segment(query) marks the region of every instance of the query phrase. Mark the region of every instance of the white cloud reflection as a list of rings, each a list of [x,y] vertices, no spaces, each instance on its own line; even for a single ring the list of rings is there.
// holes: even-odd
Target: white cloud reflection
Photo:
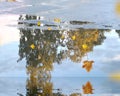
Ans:
[[[17,23],[18,15],[4,14],[5,15],[0,15],[0,45],[2,45],[10,43],[14,41],[18,41],[19,39],[19,30],[16,28],[12,27],[12,25],[17,25]],[[9,26],[7,25],[11,25],[11,27]]]
[[[102,60],[107,63],[107,62],[118,61],[120,62],[120,54],[117,54],[116,56],[108,58],[106,57]]]

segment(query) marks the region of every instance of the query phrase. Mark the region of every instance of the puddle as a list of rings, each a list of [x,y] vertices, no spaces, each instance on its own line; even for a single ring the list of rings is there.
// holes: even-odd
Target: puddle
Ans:
[[[84,96],[89,96],[87,95],[96,96],[120,96],[120,69],[119,71],[120,65],[120,31],[119,24],[120,26],[119,9],[119,2],[111,0],[102,1],[88,0],[85,1],[81,0],[77,0],[73,1],[65,0],[58,1],[54,0],[50,1],[46,0],[42,1],[35,0],[34,2],[31,0],[1,0],[0,3],[0,53],[1,53],[0,58],[0,96]]]

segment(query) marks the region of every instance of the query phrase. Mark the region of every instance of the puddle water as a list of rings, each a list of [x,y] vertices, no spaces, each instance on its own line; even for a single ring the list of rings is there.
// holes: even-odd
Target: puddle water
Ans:
[[[120,49],[120,35],[119,20],[120,22],[119,13],[119,1],[108,0],[104,1],[86,0],[87,1],[79,0],[72,1],[64,0],[59,1],[54,0],[50,1],[46,0],[42,1],[23,0],[19,1],[15,0],[1,0],[0,3],[0,67],[0,96],[90,96],[120,96]],[[93,10],[92,12],[89,10]]]

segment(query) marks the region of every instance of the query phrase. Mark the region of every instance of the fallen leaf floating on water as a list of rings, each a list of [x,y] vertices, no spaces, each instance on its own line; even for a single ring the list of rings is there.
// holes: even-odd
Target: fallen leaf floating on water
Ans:
[[[82,47],[83,49],[87,49],[88,48],[87,44],[83,44]]]
[[[75,34],[73,37],[72,35],[72,40],[75,40],[76,38]]]
[[[82,90],[83,88],[83,93],[86,94],[93,94],[93,90],[94,90],[90,82],[88,81],[84,86],[83,84]]]
[[[59,23],[62,21],[58,18],[54,18],[54,22]]]
[[[40,26],[41,24],[41,22],[39,20],[37,23],[37,26]]]
[[[30,47],[31,49],[35,49],[35,45],[33,44],[31,44]]]
[[[83,62],[83,66],[81,67],[85,68],[87,72],[90,72],[92,68],[92,63],[93,65],[94,61],[89,61],[87,60]]]
[[[50,27],[47,28],[49,31],[53,29]]]

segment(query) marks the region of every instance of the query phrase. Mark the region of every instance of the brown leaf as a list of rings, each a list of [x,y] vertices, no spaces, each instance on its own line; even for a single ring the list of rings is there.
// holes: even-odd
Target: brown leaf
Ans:
[[[92,68],[92,63],[93,65],[94,61],[89,61],[87,60],[83,62],[83,66],[81,67],[85,68],[87,72],[90,72]]]
[[[90,82],[88,81],[84,86],[83,84],[82,90],[83,88],[83,93],[86,94],[93,94],[93,90],[94,90]]]

